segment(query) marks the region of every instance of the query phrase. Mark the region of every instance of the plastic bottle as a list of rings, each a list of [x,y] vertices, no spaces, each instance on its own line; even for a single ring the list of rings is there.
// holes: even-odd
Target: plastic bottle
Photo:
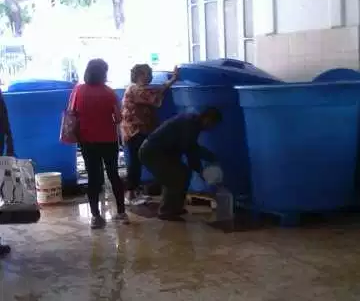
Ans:
[[[234,218],[234,199],[232,193],[227,189],[223,186],[217,186],[216,194],[215,194],[217,206],[216,209],[216,217],[217,221],[232,221]]]
[[[12,176],[11,170],[5,170],[3,181],[0,188],[1,188],[1,196],[2,200],[5,204],[9,204],[12,203],[13,199],[13,195],[14,183]]]
[[[14,202],[21,203],[21,204],[24,203],[24,194],[21,182],[20,177],[16,177],[15,180],[15,184],[13,190],[13,198]]]

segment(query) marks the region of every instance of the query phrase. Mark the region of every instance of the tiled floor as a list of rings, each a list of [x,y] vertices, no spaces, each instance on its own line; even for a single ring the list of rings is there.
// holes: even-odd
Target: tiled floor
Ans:
[[[209,227],[200,221],[202,215],[194,213],[187,217],[187,223],[165,222],[132,216],[133,223],[127,226],[108,223],[106,229],[90,232],[88,225],[88,207],[84,204],[80,205],[46,208],[42,213],[42,219],[38,224],[26,226],[0,226],[1,235],[13,248],[12,255],[0,261],[0,301],[112,301],[121,300],[174,301],[181,300],[298,301],[351,301],[360,299],[359,264],[359,225],[300,229],[282,229],[276,228],[225,234]],[[105,216],[109,219],[109,204],[102,207]]]

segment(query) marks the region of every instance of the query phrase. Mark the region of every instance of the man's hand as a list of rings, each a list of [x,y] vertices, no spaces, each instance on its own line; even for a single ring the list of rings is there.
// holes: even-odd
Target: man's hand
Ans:
[[[206,183],[207,183],[207,182],[204,177],[203,174],[203,170],[204,169],[200,170],[199,175],[200,179]]]

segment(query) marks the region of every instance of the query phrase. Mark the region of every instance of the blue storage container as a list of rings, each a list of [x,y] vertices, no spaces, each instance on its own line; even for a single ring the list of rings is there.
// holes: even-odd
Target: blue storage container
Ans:
[[[360,88],[359,81],[348,82],[296,84],[250,87],[238,87],[239,102],[244,114],[252,188],[252,198],[250,206],[257,212],[271,212],[280,214],[285,224],[297,223],[299,212],[327,211],[349,206],[354,202],[354,178],[356,162],[359,152],[359,129],[360,119],[359,94]],[[239,131],[235,131],[232,135],[242,135],[243,128]]]
[[[249,192],[248,161],[246,142],[244,138],[244,121],[243,112],[238,103],[237,90],[223,86],[201,86],[197,87],[176,87],[172,89],[173,93],[174,102],[177,107],[178,112],[191,112],[200,113],[206,108],[211,106],[219,109],[223,116],[223,122],[210,132],[203,132],[200,137],[199,143],[203,145],[213,152],[217,157],[223,170],[224,176],[224,182],[228,189],[236,195],[248,195]],[[212,189],[195,173],[191,182],[190,189],[193,192],[212,192]]]
[[[206,85],[223,85],[227,86],[242,85],[251,85],[268,84],[281,83],[282,81],[269,74],[249,63],[241,61],[229,59],[220,59],[216,60],[180,65],[179,72],[180,80],[193,82],[197,84]]]
[[[57,90],[55,91],[23,92],[19,93],[4,93],[4,97],[8,108],[10,120],[14,138],[15,152],[19,158],[31,159],[36,163],[35,168],[36,172],[61,172],[64,184],[74,185],[77,181],[76,145],[64,145],[59,142],[59,137],[62,111],[66,108],[71,90]]]
[[[126,88],[121,88],[117,89],[114,89],[114,90],[117,95],[120,102],[121,102],[122,99],[124,95],[125,89]]]
[[[167,81],[171,78],[172,74],[172,72],[170,71],[153,71],[152,73],[153,77],[152,84],[161,84]]]
[[[341,68],[337,68],[335,69],[331,69],[324,72],[314,78],[313,82],[331,82],[343,80],[360,80],[360,73],[356,71],[351,69]]]
[[[34,79],[29,79],[25,80],[13,81],[8,87],[7,92],[22,92],[39,91],[62,90],[72,89],[76,85],[75,84],[71,82],[58,80]]]

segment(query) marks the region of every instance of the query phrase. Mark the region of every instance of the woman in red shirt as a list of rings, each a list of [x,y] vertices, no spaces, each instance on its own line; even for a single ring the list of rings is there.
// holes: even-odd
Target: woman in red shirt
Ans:
[[[78,85],[74,91],[74,109],[77,115],[79,123],[79,140],[86,169],[88,173],[88,197],[92,215],[91,224],[92,229],[105,227],[105,219],[100,215],[99,206],[99,194],[103,182],[102,165],[104,161],[105,168],[109,179],[111,183],[113,192],[116,199],[117,211],[117,215],[113,219],[123,221],[125,224],[129,222],[124,205],[124,185],[118,173],[118,154],[119,150],[117,130],[117,125],[120,120],[120,111],[117,97],[114,91],[105,84],[107,79],[108,66],[106,62],[101,59],[93,59],[88,64],[84,76],[85,84]]]

